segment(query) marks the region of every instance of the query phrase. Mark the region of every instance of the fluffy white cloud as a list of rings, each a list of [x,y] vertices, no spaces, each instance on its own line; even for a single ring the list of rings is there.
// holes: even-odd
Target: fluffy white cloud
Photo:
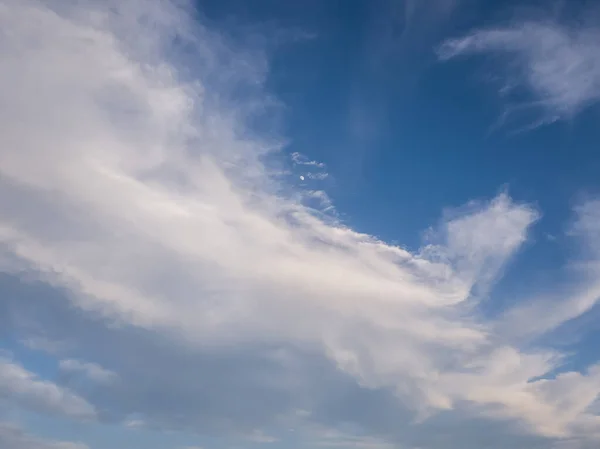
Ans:
[[[221,431],[243,421],[238,432],[254,435],[271,435],[256,428],[268,420],[252,404],[264,401],[272,425],[283,423],[296,401],[314,402],[315,386],[306,380],[305,357],[289,357],[289,352],[307,353],[343,371],[359,390],[386,394],[406,410],[410,420],[452,411],[467,420],[476,413],[493,420],[513,420],[535,434],[551,437],[570,435],[579,428],[592,436],[599,425],[587,409],[600,389],[597,369],[533,381],[556,370],[560,357],[551,351],[524,347],[498,324],[477,314],[476,307],[527,238],[528,229],[538,218],[537,210],[504,194],[449,214],[431,234],[428,244],[415,254],[351,230],[303,204],[282,176],[277,134],[259,135],[246,123],[274,103],[260,88],[266,68],[261,53],[241,51],[189,18],[186,11],[164,1],[64,2],[48,0],[1,0],[0,81],[0,233],[2,269],[13,275],[33,277],[61,291],[82,314],[73,319],[104,322],[102,343],[88,344],[89,353],[77,356],[115,369],[121,381],[97,386],[101,394],[85,391],[89,402],[102,405],[108,420],[118,415],[139,415],[161,427],[191,426],[204,431]],[[58,407],[67,398],[69,415],[94,416],[94,407],[54,385],[40,381],[15,364],[5,363],[4,376],[29,399]],[[67,360],[60,367],[106,378],[107,372],[98,365]],[[80,345],[86,342],[84,326],[75,327],[80,334],[68,336]],[[296,162],[318,167],[318,163],[294,156]],[[580,231],[592,238],[592,230],[584,227]],[[107,366],[99,358],[111,358],[114,362]],[[48,335],[61,342],[65,335]],[[132,337],[117,342],[115,335]],[[144,333],[125,333],[132,328]]]
[[[600,100],[600,51],[596,43],[600,37],[600,29],[593,19],[594,12],[583,21],[572,24],[564,24],[551,20],[528,21],[503,27],[478,30],[464,37],[448,40],[442,44],[438,50],[438,54],[442,61],[465,55],[482,54],[492,54],[506,57],[501,66],[495,68],[504,78],[499,92],[505,92],[524,87],[532,100],[516,107],[512,112],[518,109],[529,109],[541,112],[541,117],[536,124],[540,125],[562,119],[570,119],[584,109]]]

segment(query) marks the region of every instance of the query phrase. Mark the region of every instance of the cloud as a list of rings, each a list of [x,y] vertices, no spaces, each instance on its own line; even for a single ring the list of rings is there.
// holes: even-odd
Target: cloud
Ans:
[[[438,49],[438,57],[444,61],[458,57],[477,54],[492,55],[499,55],[503,57],[495,68],[504,78],[500,89],[500,93],[522,89],[530,100],[512,109],[508,108],[510,113],[522,109],[540,112],[539,125],[561,120],[570,120],[577,114],[600,100],[600,52],[597,47],[596,43],[600,37],[600,26],[588,19],[581,23],[567,24],[552,20],[545,20],[518,22],[508,26],[477,30],[466,36],[445,41]]]
[[[590,311],[600,299],[600,284],[597,279],[600,272],[600,266],[597,262],[600,258],[600,228],[598,218],[600,218],[600,201],[591,199],[579,204],[575,209],[575,216],[568,236],[577,241],[577,246],[581,248],[580,258],[570,262],[568,269],[572,280],[555,292],[541,294],[507,311],[503,319],[498,323],[498,327],[504,327],[505,332],[511,332],[514,336],[525,337],[538,337],[552,331]]]
[[[297,152],[295,152],[291,154],[291,158],[294,164],[300,165],[313,166],[317,168],[325,168],[325,164],[321,162],[314,161],[309,159]]]
[[[318,447],[327,447],[331,448],[342,447],[352,447],[364,449],[387,449],[395,446],[392,443],[369,436],[349,436],[335,429],[321,429],[321,431],[317,433],[317,437],[311,444]]]
[[[258,430],[256,430],[252,432],[247,436],[248,441],[265,444],[266,443],[273,443],[278,441],[278,439],[274,437],[264,433],[265,432]]]
[[[0,444],[3,449],[89,449],[86,445],[81,443],[50,441],[43,440],[29,435],[17,426],[12,424],[0,422]]]
[[[57,354],[64,351],[68,349],[68,346],[63,342],[59,342],[50,340],[44,337],[31,335],[24,339],[21,343],[30,349],[38,351],[42,351],[51,354]]]
[[[309,159],[305,156],[297,152],[291,153],[291,159],[294,166],[304,168],[311,168],[318,171],[308,171],[306,172],[302,171],[299,179],[303,181],[307,178],[311,180],[318,181],[322,181],[329,177],[329,173],[326,172],[326,166],[324,163]]]
[[[100,366],[96,363],[84,362],[77,360],[68,359],[60,361],[59,366],[60,370],[67,373],[79,373],[84,375],[94,382],[103,383],[110,383],[114,381],[118,378],[117,374]]]
[[[540,380],[558,367],[561,355],[550,349],[524,346],[476,311],[508,263],[518,252],[539,215],[533,206],[515,201],[507,193],[447,213],[421,249],[411,252],[357,232],[310,207],[303,199],[324,194],[297,191],[278,177],[285,163],[278,134],[259,132],[250,125],[274,104],[262,85],[267,69],[264,54],[235,46],[225,38],[190,20],[189,11],[164,1],[78,2],[3,0],[0,18],[5,37],[0,44],[0,223],[1,268],[12,279],[35,280],[44,287],[32,300],[4,302],[14,333],[28,333],[26,323],[37,322],[49,340],[72,343],[60,367],[98,379],[111,377],[103,366],[113,369],[120,382],[97,382],[93,389],[72,385],[80,397],[7,361],[2,365],[5,387],[22,403],[76,417],[94,417],[96,408],[107,422],[127,422],[131,416],[156,429],[192,429],[197,432],[273,436],[283,423],[332,420],[334,429],[345,413],[374,435],[361,439],[362,446],[374,446],[381,436],[401,440],[397,422],[384,428],[372,419],[374,409],[390,410],[406,424],[401,432],[436,448],[423,424],[449,412],[467,427],[473,416],[483,416],[490,422],[510,422],[517,429],[546,438],[566,437],[582,429],[593,436],[598,423],[587,407],[600,388],[596,368]],[[334,409],[350,394],[372,404],[364,415],[359,407]],[[299,408],[312,410],[302,420],[294,413]],[[320,166],[297,155],[296,164]]]
[[[501,273],[503,267],[526,240],[527,236],[524,231],[539,218],[539,213],[534,209],[525,205],[517,207],[506,193],[502,193],[488,203],[473,202],[467,205],[463,214],[449,219],[437,231],[444,243],[443,245],[429,245],[424,248],[423,253],[433,259],[438,258],[443,261],[451,263],[464,278],[465,284],[471,288],[477,284],[486,291]],[[430,238],[435,236],[435,232],[430,233]]]
[[[96,412],[93,406],[77,395],[48,381],[42,380],[19,365],[5,358],[0,358],[0,397],[11,405],[33,410],[58,414],[74,418],[87,420],[96,418]]]

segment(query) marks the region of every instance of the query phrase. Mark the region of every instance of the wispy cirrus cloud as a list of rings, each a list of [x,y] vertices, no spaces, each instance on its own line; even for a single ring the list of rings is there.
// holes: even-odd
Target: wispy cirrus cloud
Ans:
[[[190,10],[165,1],[64,2],[48,0],[3,0],[0,21],[5,37],[0,44],[0,229],[3,271],[14,278],[35,279],[55,296],[10,302],[10,307],[38,321],[49,340],[73,342],[59,368],[105,378],[107,365],[121,381],[100,383],[74,397],[63,388],[38,379],[16,363],[4,363],[7,389],[57,405],[56,395],[70,400],[69,415],[92,415],[100,405],[106,422],[127,422],[127,416],[156,428],[276,439],[289,422],[304,430],[315,420],[339,426],[348,412],[356,427],[374,435],[344,436],[342,440],[372,447],[400,441],[411,433],[425,447],[438,447],[423,422],[450,413],[468,434],[471,416],[485,417],[488,423],[508,422],[520,431],[550,441],[584,431],[589,440],[598,429],[597,417],[587,408],[600,389],[596,368],[541,380],[560,365],[560,353],[552,348],[532,347],[499,328],[494,320],[478,314],[475,309],[525,242],[540,212],[502,192],[493,200],[477,202],[444,218],[431,234],[432,240],[413,253],[322,217],[301,199],[317,194],[285,185],[272,167],[285,164],[276,132],[260,133],[249,124],[273,102],[263,85],[267,67],[265,56],[254,49],[248,52],[190,18]],[[357,405],[351,408],[339,406],[350,396],[404,419],[401,433],[396,422],[383,428]],[[295,163],[320,168],[319,163],[296,156]],[[15,333],[28,331],[16,321],[10,323]],[[584,226],[581,231],[591,239],[596,236]],[[299,408],[312,410],[299,419]]]
[[[600,266],[598,262],[600,258],[600,200],[589,200],[575,207],[575,217],[569,231],[569,236],[575,241],[575,245],[581,249],[581,254],[580,258],[571,262],[569,269],[571,276],[571,282],[556,292],[540,294],[538,298],[519,305],[507,312],[504,318],[498,324],[521,336],[538,337],[554,330],[566,323],[579,317],[591,310],[600,301],[600,284],[597,280],[600,273]]]
[[[596,43],[600,38],[600,19],[593,13],[584,20],[566,24],[556,20],[547,20],[515,22],[510,25],[477,30],[465,36],[447,40],[438,48],[438,56],[443,62],[460,56],[483,55],[500,56],[494,69],[503,81],[499,88],[501,94],[519,89],[524,93],[527,100],[519,104],[509,106],[509,112],[519,109],[531,110],[539,114],[538,125],[550,123],[559,120],[570,120],[577,114],[600,100],[600,52]]]

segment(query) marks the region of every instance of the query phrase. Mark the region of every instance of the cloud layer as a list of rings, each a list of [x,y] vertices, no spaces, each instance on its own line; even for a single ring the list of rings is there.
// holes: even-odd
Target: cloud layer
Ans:
[[[509,425],[511,431],[543,438],[596,437],[600,421],[589,409],[600,389],[599,367],[554,375],[562,362],[558,351],[530,344],[522,317],[532,308],[508,311],[501,321],[480,315],[477,308],[524,243],[540,212],[501,193],[490,201],[474,202],[442,219],[421,249],[414,253],[356,232],[303,202],[306,195],[284,177],[280,135],[258,131],[250,124],[275,104],[262,86],[267,69],[265,56],[258,50],[240,47],[191,18],[189,10],[166,1],[65,2],[34,0],[2,0],[0,10],[0,57],[0,266],[5,273],[45,284],[48,297],[6,302],[11,329],[26,341],[70,340],[74,347],[58,366],[62,372],[87,376],[95,385],[51,385],[8,359],[0,363],[0,387],[19,407],[123,423],[132,415],[144,417],[136,422],[159,428],[185,428],[208,433],[235,432],[272,439],[263,429],[333,427],[347,420],[372,435],[360,441],[401,440],[393,427],[369,421],[374,409],[389,410],[412,429],[405,436],[430,447],[439,447],[426,433],[427,423],[450,414],[468,434],[474,417]],[[565,93],[549,67],[527,79],[549,97],[546,106],[563,114],[575,112],[594,89],[583,86],[585,93]],[[484,34],[445,44],[443,57],[489,47],[494,42],[530,42],[529,61],[548,36],[541,30],[539,40],[517,39],[509,34]],[[595,294],[580,302],[577,291],[567,292],[564,313],[542,312],[537,337],[588,310],[598,298]],[[597,202],[582,204],[575,229],[590,247],[598,249]],[[571,51],[571,42],[550,34],[559,55]],[[345,419],[342,404],[349,397],[363,398]],[[321,168],[320,164],[295,155],[294,162]],[[594,285],[588,272],[584,286]]]

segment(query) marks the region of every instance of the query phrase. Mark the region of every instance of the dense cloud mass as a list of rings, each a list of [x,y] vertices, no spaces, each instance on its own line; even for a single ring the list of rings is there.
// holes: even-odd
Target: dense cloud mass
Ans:
[[[420,249],[412,252],[345,227],[332,214],[310,207],[308,199],[321,198],[329,211],[331,206],[323,192],[303,190],[284,174],[290,162],[321,170],[325,167],[296,153],[287,163],[280,134],[253,129],[251,120],[278,107],[263,85],[269,64],[260,49],[243,47],[203,25],[189,5],[157,0],[92,1],[4,0],[0,1],[0,265],[3,285],[13,292],[1,301],[0,325],[32,350],[47,352],[57,359],[58,374],[53,381],[41,378],[8,355],[0,359],[0,400],[24,409],[111,424],[187,430],[212,435],[239,435],[256,442],[276,441],[283,429],[293,428],[307,440],[332,445],[468,448],[469,441],[484,442],[489,447],[545,447],[559,441],[580,449],[596,443],[600,422],[593,408],[600,386],[600,367],[594,365],[578,372],[563,368],[563,353],[538,342],[546,334],[592,309],[600,295],[597,270],[600,253],[600,203],[590,200],[576,207],[571,235],[587,249],[574,264],[580,282],[552,298],[527,298],[496,316],[486,316],[477,310],[526,241],[541,212],[502,193],[488,201],[473,202],[440,222]],[[548,31],[538,41],[518,38],[508,31],[475,35],[444,45],[444,57],[514,41],[515,51],[534,51],[549,35],[565,53],[573,47]],[[585,104],[537,71],[527,79],[557,103],[567,94],[565,114]],[[6,424],[0,430],[0,440],[10,447],[80,448],[66,443],[43,443]]]

